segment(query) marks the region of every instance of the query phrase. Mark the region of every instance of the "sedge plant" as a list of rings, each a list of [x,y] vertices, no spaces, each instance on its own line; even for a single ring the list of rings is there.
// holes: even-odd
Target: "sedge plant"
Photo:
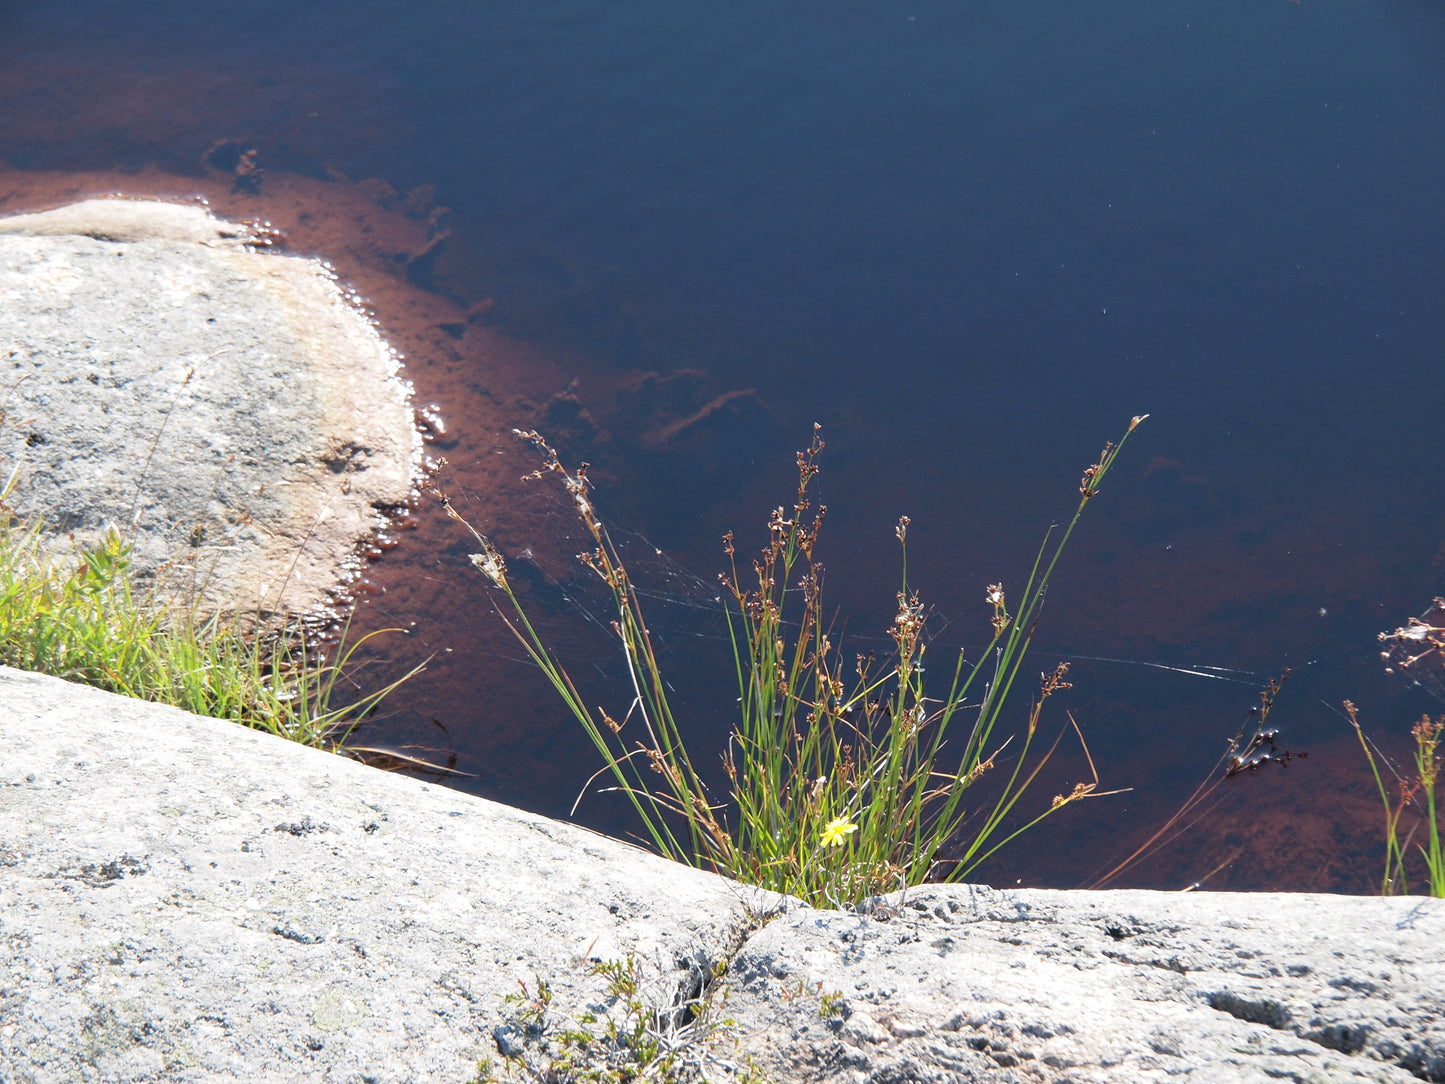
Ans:
[[[749,570],[740,571],[731,534],[724,541],[731,568],[723,577],[740,712],[722,761],[730,792],[726,803],[712,797],[683,739],[636,589],[593,504],[585,466],[569,471],[539,433],[517,433],[540,449],[544,465],[531,476],[559,478],[594,544],[580,559],[610,589],[615,616],[611,624],[628,669],[627,709],[615,714],[589,708],[571,677],[534,628],[511,585],[502,553],[442,497],[445,509],[472,533],[482,550],[470,557],[506,602],[498,612],[595,745],[617,790],[629,799],[654,847],[669,857],[820,905],[848,906],[880,893],[935,880],[960,880],[1007,843],[1065,806],[1097,793],[1097,775],[1031,813],[1018,815],[1018,803],[1057,748],[1067,727],[1046,743],[1039,739],[1044,701],[1066,685],[1066,664],[1043,676],[1017,733],[1004,736],[1004,710],[1021,676],[1046,594],[1065,547],[1124,444],[1146,415],[1133,418],[1118,444],[1109,443],[1081,478],[1078,507],[1062,530],[1049,530],[1011,613],[1001,583],[986,589],[992,640],[975,661],[959,652],[946,687],[931,693],[925,688],[926,608],[906,577],[907,517],[895,527],[905,567],[886,657],[846,655],[822,602],[823,569],[815,553],[826,508],[814,505],[810,492],[823,444],[816,427],[810,448],[798,454],[798,486],[792,506],[770,515],[767,542]],[[965,802],[966,793],[986,775],[1000,780],[980,810]]]
[[[1414,846],[1424,864],[1428,894],[1435,898],[1445,898],[1445,854],[1442,849],[1439,814],[1435,790],[1441,766],[1439,748],[1445,727],[1445,715],[1434,720],[1425,715],[1413,726],[1415,779],[1400,779],[1398,799],[1393,800],[1380,770],[1379,758],[1364,734],[1355,704],[1345,700],[1343,706],[1370,768],[1384,808],[1386,857],[1381,882],[1381,895],[1409,894],[1409,885],[1406,869],[1406,859],[1415,832],[1414,828],[1401,840],[1401,824],[1407,810],[1414,808],[1424,819],[1425,841]]]

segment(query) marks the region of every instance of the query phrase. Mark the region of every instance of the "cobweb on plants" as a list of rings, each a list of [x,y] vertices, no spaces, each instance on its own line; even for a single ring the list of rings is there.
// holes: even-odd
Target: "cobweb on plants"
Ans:
[[[547,644],[564,660],[594,653],[600,636],[609,637],[616,615],[610,590],[578,557],[595,546],[568,499],[540,484],[528,493],[531,499],[526,509],[509,508],[505,520],[486,532],[506,560],[508,577],[532,620],[545,624]],[[660,647],[695,640],[715,641],[725,651],[729,636],[720,584],[696,574],[649,541],[641,532],[622,526],[623,519],[593,492],[592,498],[608,528],[610,538],[639,595],[651,633]],[[465,516],[470,495],[465,487],[449,496]],[[519,647],[505,656],[526,659]]]
[[[514,587],[523,588],[523,600],[547,625],[548,644],[565,660],[593,658],[600,636],[609,636],[615,614],[610,590],[576,556],[594,545],[568,499],[539,484],[527,509],[509,509],[507,520],[491,537],[503,552]],[[594,489],[592,498],[637,592],[655,645],[663,651],[710,641],[731,667],[726,597],[717,576],[725,568],[720,539],[715,567],[705,576],[679,562],[626,522]],[[1032,652],[1041,663],[1090,662],[1112,667],[1137,668],[1257,689],[1266,676],[1256,671],[1203,663],[1188,663],[1053,651],[1036,645]],[[930,609],[928,646],[932,651],[963,652],[972,663],[986,650],[986,622],[970,621]],[[838,612],[834,639],[847,652],[886,654],[892,645],[885,626],[867,627]],[[752,557],[745,543],[739,542],[738,574],[749,576]],[[523,652],[503,649],[506,657],[526,660]]]

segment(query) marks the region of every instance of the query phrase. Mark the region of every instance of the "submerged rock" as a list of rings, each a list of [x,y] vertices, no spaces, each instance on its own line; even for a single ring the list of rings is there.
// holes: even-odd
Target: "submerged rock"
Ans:
[[[408,502],[422,449],[396,356],[320,260],[268,253],[266,229],[218,220],[202,206],[126,199],[93,199],[51,211],[0,218],[0,477],[14,479],[8,503],[54,538],[88,541],[115,526],[131,544],[135,569],[195,593],[204,610],[241,613],[302,612],[318,606],[362,536],[384,524],[384,513]]]

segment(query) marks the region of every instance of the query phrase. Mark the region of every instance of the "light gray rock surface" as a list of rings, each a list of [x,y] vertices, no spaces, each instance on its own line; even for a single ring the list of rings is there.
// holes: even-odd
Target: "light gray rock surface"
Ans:
[[[237,726],[0,668],[0,1080],[463,1081],[491,1045],[504,997],[541,974],[564,1000],[596,996],[601,984],[586,978],[584,960],[640,955],[676,981],[736,948],[747,921],[746,893],[732,884],[584,830],[391,774]]]
[[[755,892],[585,831],[221,723],[26,674],[0,669],[0,1081],[467,1081],[479,1056],[497,1057],[504,996],[541,975],[554,985],[556,1020],[607,1004],[586,962],[635,955],[646,964],[650,998],[668,1006],[717,963],[728,961],[725,1015],[736,1021],[710,1044],[718,1074],[749,1065],[774,1081],[872,1081],[1445,1081],[1445,901],[1322,896],[1004,891],[972,886],[921,889],[875,902],[869,914],[783,908]]]
[[[381,512],[409,500],[421,447],[396,357],[321,261],[266,252],[266,230],[217,220],[203,206],[105,198],[0,220],[0,482],[15,475],[11,503],[25,518],[42,520],[57,539],[72,531],[84,542],[114,524],[133,541],[136,567],[149,574],[166,565],[174,580],[200,585],[209,610],[301,612],[319,602],[362,536],[382,524]]]
[[[756,1057],[776,1078],[794,1080],[1145,1081],[1445,1081],[1445,901],[1275,894],[1013,891],[958,885],[885,898],[869,915],[799,911],[781,917],[753,936],[732,963],[731,978],[740,988],[728,1005],[744,1032],[760,1037]],[[837,1014],[820,1017],[826,995]]]

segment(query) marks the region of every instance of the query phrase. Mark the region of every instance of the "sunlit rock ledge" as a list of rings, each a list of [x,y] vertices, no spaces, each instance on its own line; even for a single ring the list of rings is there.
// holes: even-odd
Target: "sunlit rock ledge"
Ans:
[[[1003,891],[977,886],[921,889],[876,901],[868,914],[810,910],[586,831],[214,720],[0,668],[0,1081],[465,1081],[483,1056],[497,1059],[505,996],[541,976],[553,985],[557,1018],[606,1001],[588,962],[636,956],[645,966],[647,996],[664,1005],[722,966],[731,1028],[714,1033],[707,1049],[715,1079],[748,1064],[774,1081],[1400,1081],[1445,1079],[1445,901],[1272,894]]]
[[[116,526],[132,545],[136,570],[148,576],[162,569],[212,611],[300,613],[316,608],[337,583],[360,540],[411,498],[422,445],[395,353],[321,260],[266,252],[272,238],[265,224],[225,222],[200,205],[116,198],[86,200],[44,212],[0,217],[0,478],[13,482],[9,504],[65,544],[72,533],[85,542]]]

